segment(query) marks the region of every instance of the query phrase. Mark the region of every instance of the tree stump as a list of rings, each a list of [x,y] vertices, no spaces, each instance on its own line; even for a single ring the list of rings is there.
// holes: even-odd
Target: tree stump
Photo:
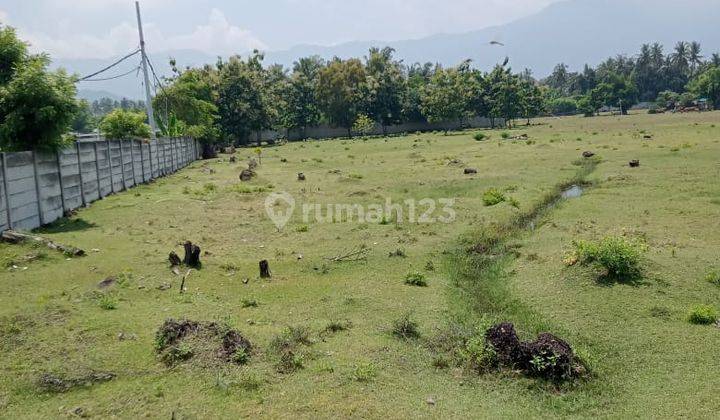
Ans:
[[[258,163],[255,159],[251,158],[250,159],[248,163],[248,168],[252,171],[253,171],[258,167]]]
[[[304,173],[298,173],[298,181],[305,181],[306,179],[306,177]]]
[[[237,159],[236,156],[232,155],[234,156],[230,156],[229,161],[231,163],[236,163]]]
[[[190,267],[200,267],[201,263],[200,258],[201,249],[196,245],[189,241],[184,244],[185,255],[183,260],[184,264]]]
[[[476,174],[479,172],[476,169],[472,168],[465,168],[464,170],[464,174],[468,175],[471,174]]]
[[[271,274],[269,266],[269,262],[267,260],[263,260],[259,262],[260,277],[263,278],[270,278]]]
[[[595,154],[595,153],[591,151],[586,151],[581,155],[585,158],[590,158],[596,155]]]
[[[632,168],[635,168],[640,167],[640,161],[638,160],[632,160],[629,162],[629,166]]]
[[[169,255],[169,261],[172,267],[180,266],[182,262],[179,256],[173,251],[171,251]]]

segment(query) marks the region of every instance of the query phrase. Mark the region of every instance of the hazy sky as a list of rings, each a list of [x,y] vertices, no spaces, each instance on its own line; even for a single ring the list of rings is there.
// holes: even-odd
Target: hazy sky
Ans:
[[[385,41],[416,38],[439,33],[463,32],[503,23],[534,13],[557,0],[180,0],[142,0],[143,17],[149,49],[156,52],[179,49],[194,49],[222,55],[247,51],[254,48],[280,50],[300,44],[330,45],[352,40],[376,40]],[[105,58],[131,51],[138,43],[133,0],[3,0],[0,4],[0,22],[16,27],[22,37],[32,43],[35,50],[47,51],[57,58]]]

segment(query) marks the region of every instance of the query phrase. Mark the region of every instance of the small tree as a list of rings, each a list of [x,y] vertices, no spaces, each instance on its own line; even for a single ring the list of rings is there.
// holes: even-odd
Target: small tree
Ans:
[[[697,95],[708,99],[716,109],[720,107],[720,68],[712,66],[688,84],[688,89],[692,92]]]
[[[151,129],[149,125],[145,123],[146,119],[145,114],[120,109],[116,109],[103,118],[100,124],[100,130],[107,138],[116,139],[149,138],[151,135]]]
[[[375,126],[375,122],[371,118],[365,114],[360,114],[357,118],[353,126],[352,130],[357,133],[361,134],[362,136],[366,136],[370,134],[373,130]]]

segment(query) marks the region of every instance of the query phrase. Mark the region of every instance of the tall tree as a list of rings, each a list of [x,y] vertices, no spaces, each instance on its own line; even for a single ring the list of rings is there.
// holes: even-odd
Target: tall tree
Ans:
[[[352,135],[351,129],[357,118],[363,109],[364,101],[363,93],[366,76],[365,68],[360,60],[356,59],[343,60],[335,58],[319,72],[318,87],[318,97],[321,108],[332,124],[348,129],[348,136]]]
[[[376,121],[381,123],[384,133],[387,126],[401,121],[402,113],[402,104],[401,99],[406,86],[401,63],[393,59],[394,50],[389,47],[381,49],[371,48],[366,59],[366,69],[367,77],[366,86],[368,95],[367,112]]]
[[[272,113],[265,72],[262,66],[263,55],[255,50],[253,54],[244,61],[238,56],[231,57],[227,62],[220,61],[218,65],[219,75],[218,100],[219,122],[223,133],[229,141],[245,144],[251,142],[250,135],[254,132],[258,132],[272,127]]]
[[[317,94],[319,75],[320,71],[324,68],[325,64],[324,60],[318,56],[300,58],[302,59],[294,63],[293,70],[289,82],[286,87],[284,102],[285,107],[281,119],[282,126],[290,130],[295,129],[301,130],[301,138],[305,139],[307,127],[318,124],[321,118],[321,112],[318,105],[318,99]]]

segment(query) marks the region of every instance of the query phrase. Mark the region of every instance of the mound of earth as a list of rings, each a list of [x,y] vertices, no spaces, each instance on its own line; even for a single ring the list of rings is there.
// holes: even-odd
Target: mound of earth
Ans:
[[[241,364],[246,363],[252,350],[252,344],[239,332],[227,326],[212,322],[205,323],[189,320],[181,320],[167,319],[156,333],[156,351],[163,362],[169,366],[192,359],[205,364],[214,364],[218,362]]]
[[[573,352],[572,347],[565,341],[549,333],[540,333],[534,341],[520,341],[512,323],[500,323],[488,329],[485,336],[487,343],[494,348],[500,362],[506,366],[522,369],[525,374],[544,378],[556,381],[571,379],[578,377],[584,368]]]

